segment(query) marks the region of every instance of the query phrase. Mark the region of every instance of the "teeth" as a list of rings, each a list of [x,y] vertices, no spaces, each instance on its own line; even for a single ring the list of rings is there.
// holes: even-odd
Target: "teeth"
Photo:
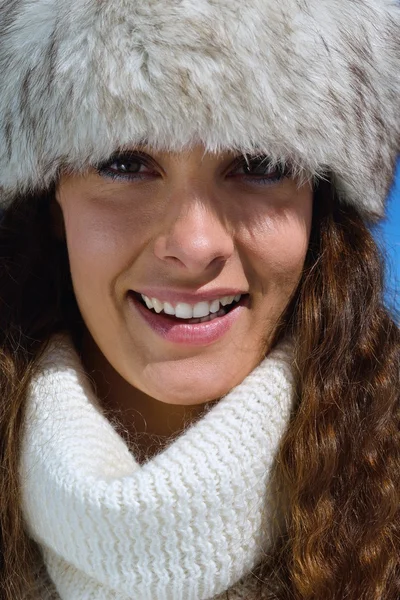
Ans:
[[[148,309],[154,309],[157,314],[164,310],[164,314],[173,315],[185,319],[198,318],[204,318],[219,311],[221,306],[227,306],[233,302],[237,302],[241,299],[241,294],[234,296],[226,296],[219,299],[216,299],[211,302],[203,301],[193,305],[181,302],[177,303],[175,307],[169,302],[162,302],[155,298],[150,298],[142,294],[141,295]]]
[[[220,301],[217,299],[210,303],[210,311],[211,313],[215,313],[219,311],[220,307]],[[240,295],[239,296],[240,298]]]
[[[163,303],[162,303],[158,300],[156,298],[152,298],[151,301],[153,305],[153,307],[156,312],[156,313],[160,313],[163,309]]]
[[[163,304],[163,308],[165,313],[169,315],[175,315],[175,310],[173,306],[170,303],[166,302],[164,303]]]
[[[232,303],[234,299],[234,296],[226,296],[222,298],[221,297],[220,303],[221,301],[222,306],[225,306]]]
[[[186,303],[178,303],[175,308],[175,316],[186,319],[193,318],[193,307],[190,305]]]
[[[195,318],[199,318],[208,316],[210,312],[210,303],[206,301],[204,301],[196,304],[193,308],[193,317]]]
[[[145,302],[147,306],[147,308],[151,309],[153,308],[153,304],[151,300],[146,296],[142,295],[142,297]]]

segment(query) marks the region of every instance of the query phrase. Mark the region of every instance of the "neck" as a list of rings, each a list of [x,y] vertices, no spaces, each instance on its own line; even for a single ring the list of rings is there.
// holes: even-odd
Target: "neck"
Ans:
[[[83,336],[81,348],[81,359],[85,369],[92,382],[94,389],[106,416],[126,442],[135,452],[138,462],[144,462],[159,452],[174,439],[188,426],[197,420],[219,400],[196,405],[185,405],[169,404],[153,398],[130,384],[117,372],[104,356],[87,330]]]

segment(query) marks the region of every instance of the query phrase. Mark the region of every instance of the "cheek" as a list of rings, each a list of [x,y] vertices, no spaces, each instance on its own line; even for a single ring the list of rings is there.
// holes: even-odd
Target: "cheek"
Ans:
[[[109,228],[105,228],[101,222],[89,221],[84,218],[66,220],[66,232],[71,274],[77,298],[91,296],[94,291],[104,290],[120,268],[120,258],[118,250],[117,237]]]
[[[148,229],[140,219],[137,213],[103,208],[87,201],[73,207],[67,207],[64,213],[64,218],[71,272],[72,278],[75,286],[83,289],[109,286],[123,271],[128,269],[131,264],[140,253],[140,249],[146,242]]]
[[[303,267],[308,245],[308,233],[305,227],[292,227],[287,231],[281,230],[275,238],[267,258],[267,263],[270,270],[277,280],[291,284],[295,283],[299,277]]]
[[[252,225],[251,231],[246,231],[246,250],[248,267],[253,272],[253,276],[260,282],[261,290],[263,294],[274,292],[285,296],[293,290],[300,277],[308,247],[311,225],[311,210],[301,215],[289,210],[277,215],[270,215],[258,221],[256,226]]]

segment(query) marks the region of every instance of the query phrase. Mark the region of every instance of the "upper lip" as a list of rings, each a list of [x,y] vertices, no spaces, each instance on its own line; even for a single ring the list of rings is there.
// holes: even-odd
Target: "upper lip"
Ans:
[[[222,288],[191,292],[172,289],[152,288],[142,288],[139,290],[131,290],[151,298],[155,298],[162,302],[167,302],[171,303],[184,302],[190,304],[195,304],[199,302],[206,301],[210,302],[214,300],[227,296],[235,296],[239,294],[243,295],[248,293],[247,291],[237,288]]]

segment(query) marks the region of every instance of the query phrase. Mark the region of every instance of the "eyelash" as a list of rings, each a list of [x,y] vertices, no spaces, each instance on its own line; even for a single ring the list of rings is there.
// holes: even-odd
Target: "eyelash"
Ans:
[[[116,155],[110,159],[96,166],[95,169],[100,176],[116,181],[135,181],[147,179],[148,174],[142,174],[138,173],[124,175],[111,170],[110,167],[114,162],[128,160],[139,163],[143,166],[151,168],[151,162],[145,153],[135,152],[133,153],[123,153]],[[272,185],[282,180],[288,176],[289,172],[287,168],[278,165],[275,169],[279,174],[274,177],[253,177],[250,175],[240,174],[239,176],[244,178],[248,182],[255,185],[264,186]],[[234,171],[241,167],[245,167],[247,163],[244,157],[239,157],[234,163],[233,167],[230,172],[231,176]],[[258,158],[263,159],[266,157],[251,157],[249,162]]]

